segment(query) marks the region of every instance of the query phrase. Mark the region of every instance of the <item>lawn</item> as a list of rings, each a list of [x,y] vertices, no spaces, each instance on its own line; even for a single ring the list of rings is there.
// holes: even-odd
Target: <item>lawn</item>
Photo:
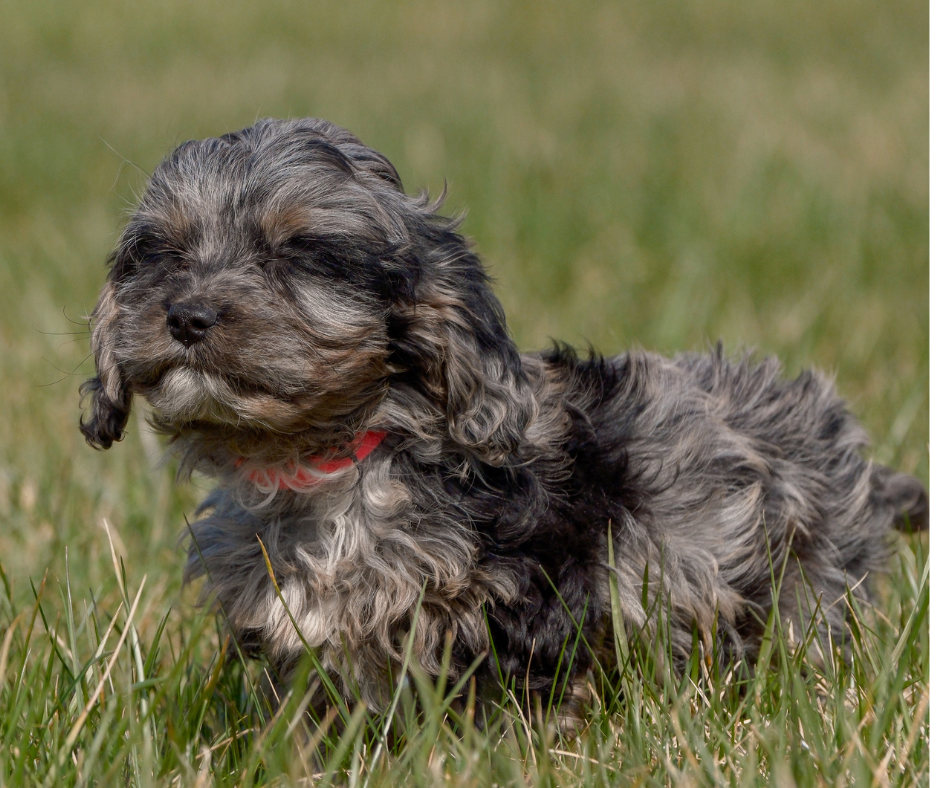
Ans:
[[[125,441],[106,453],[88,449],[78,431],[78,385],[91,371],[86,318],[105,276],[104,261],[148,173],[176,142],[245,127],[261,116],[322,116],[346,126],[393,160],[411,191],[448,187],[447,212],[467,212],[465,229],[487,261],[519,346],[536,350],[556,338],[608,352],[640,345],[666,353],[723,343],[779,355],[790,375],[810,366],[830,372],[872,436],[872,458],[928,479],[928,3],[858,0],[595,2],[351,2],[176,0],[146,5],[108,0],[0,1],[0,448],[0,785],[293,785],[304,779],[364,785],[886,785],[927,784],[929,733],[927,537],[901,536],[876,609],[853,608],[854,659],[813,662],[772,626],[758,665],[724,674],[702,654],[683,675],[657,675],[656,644],[630,640],[622,677],[597,677],[594,709],[580,738],[558,738],[547,715],[525,715],[512,696],[484,722],[446,711],[445,691],[415,673],[402,683],[394,714],[369,715],[353,705],[337,711],[344,733],[305,716],[301,683],[273,716],[255,690],[263,666],[223,660],[219,623],[194,607],[197,589],[182,587],[180,534],[208,482],[175,486],[172,467],[159,466],[160,446],[138,417]]]

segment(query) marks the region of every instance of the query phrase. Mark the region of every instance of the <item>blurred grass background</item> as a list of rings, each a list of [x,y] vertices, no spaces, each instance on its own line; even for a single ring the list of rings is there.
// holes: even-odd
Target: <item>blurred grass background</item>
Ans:
[[[66,543],[77,556],[100,541],[94,524],[109,515],[134,543],[176,566],[174,536],[195,493],[168,489],[133,424],[128,441],[105,455],[85,448],[77,430],[77,384],[92,370],[82,324],[104,279],[104,261],[146,176],[167,151],[182,140],[240,128],[263,116],[322,116],[346,126],[397,163],[408,189],[450,187],[447,210],[469,212],[465,227],[491,267],[514,334],[523,349],[540,349],[553,337],[611,352],[640,344],[666,353],[715,343],[779,354],[791,373],[810,365],[836,373],[841,390],[873,434],[875,457],[927,478],[928,146],[927,3],[862,0],[595,2],[346,2],[207,0],[135,4],[118,0],[0,0],[0,408],[0,555],[15,554],[14,575],[35,575],[61,562]]]
[[[840,387],[873,435],[874,455],[927,479],[928,5],[920,0],[861,0],[597,2],[347,2],[173,0],[148,5],[109,0],[0,0],[0,406],[0,555],[16,556],[8,571],[25,578],[62,564],[66,544],[94,580],[102,515],[112,518],[133,549],[173,575],[179,559],[174,537],[197,494],[150,470],[154,452],[133,423],[129,440],[107,454],[85,448],[76,427],[79,382],[92,371],[83,322],[104,279],[104,261],[147,174],[175,143],[243,127],[261,116],[323,116],[348,127],[397,163],[408,189],[450,187],[447,210],[469,212],[465,226],[491,267],[515,337],[524,349],[541,348],[554,337],[612,352],[638,344],[665,352],[703,348],[716,341],[780,355],[791,373],[810,365],[836,373]]]
[[[811,365],[836,374],[840,388],[873,436],[873,456],[926,479],[928,408],[928,4],[922,0],[789,0],[675,0],[603,2],[434,2],[174,0],[149,5],[111,0],[0,0],[0,547],[0,562],[18,599],[31,602],[30,579],[64,583],[67,549],[71,589],[87,590],[82,604],[111,611],[120,597],[102,520],[107,518],[136,585],[149,576],[137,626],[151,637],[164,611],[172,608],[170,643],[189,643],[191,606],[179,598],[181,551],[175,540],[202,491],[172,485],[172,469],[153,470],[160,450],[136,421],[126,441],[105,454],[86,448],[77,429],[79,383],[92,372],[85,321],[104,278],[106,257],[148,173],[175,143],[245,127],[261,116],[322,116],[347,127],[393,159],[410,191],[449,185],[448,211],[469,213],[465,226],[489,264],[520,346],[537,350],[555,337],[610,352],[638,345],[668,353],[715,343],[779,354],[791,374]],[[25,620],[0,604],[0,629]],[[182,661],[155,669],[198,673]],[[14,747],[17,770],[34,761]],[[10,641],[27,659],[29,637]]]

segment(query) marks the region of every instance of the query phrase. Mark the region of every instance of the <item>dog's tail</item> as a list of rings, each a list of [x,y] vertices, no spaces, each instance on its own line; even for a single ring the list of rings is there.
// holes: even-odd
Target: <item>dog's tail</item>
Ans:
[[[872,476],[872,502],[893,512],[893,524],[897,529],[914,531],[929,530],[929,505],[927,493],[922,483],[913,476],[895,471],[885,466],[874,465]]]

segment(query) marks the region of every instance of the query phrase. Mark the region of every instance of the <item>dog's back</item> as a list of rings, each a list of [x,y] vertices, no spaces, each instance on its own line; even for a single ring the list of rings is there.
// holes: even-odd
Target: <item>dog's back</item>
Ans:
[[[819,624],[826,623],[838,637],[842,628],[846,587],[862,598],[869,573],[884,566],[891,526],[927,527],[927,496],[920,481],[863,459],[867,436],[824,376],[806,371],[794,380],[784,380],[776,359],[728,361],[719,348],[707,355],[684,355],[672,360],[640,351],[608,359],[577,360],[569,350],[547,355],[547,363],[564,367],[571,378],[572,411],[583,415],[579,441],[571,444],[580,472],[581,495],[609,495],[611,472],[622,474],[624,504],[618,528],[617,568],[624,613],[629,623],[642,628],[651,618],[641,599],[641,589],[668,600],[673,620],[673,646],[679,655],[691,645],[691,625],[709,633],[717,612],[720,633],[751,652],[759,643],[776,588],[780,612],[804,638]],[[617,468],[596,472],[599,461]]]

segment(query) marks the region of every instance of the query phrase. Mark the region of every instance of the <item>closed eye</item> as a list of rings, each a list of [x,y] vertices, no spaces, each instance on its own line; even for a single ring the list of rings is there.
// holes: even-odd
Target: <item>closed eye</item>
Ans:
[[[353,286],[348,292],[367,299],[375,297],[388,298],[401,289],[396,284],[383,262],[382,249],[371,248],[364,243],[345,237],[298,234],[277,246],[262,266],[273,271],[280,269],[287,273],[330,280]]]
[[[113,257],[113,277],[119,281],[140,274],[150,277],[155,275],[160,278],[186,267],[181,252],[157,236],[144,235],[135,237],[131,242],[127,243],[116,251]]]
[[[337,243],[329,239],[320,238],[303,235],[293,237],[283,244],[280,250],[280,256],[295,267],[307,273],[322,275],[331,278],[348,279],[350,274],[350,263],[337,247]]]

